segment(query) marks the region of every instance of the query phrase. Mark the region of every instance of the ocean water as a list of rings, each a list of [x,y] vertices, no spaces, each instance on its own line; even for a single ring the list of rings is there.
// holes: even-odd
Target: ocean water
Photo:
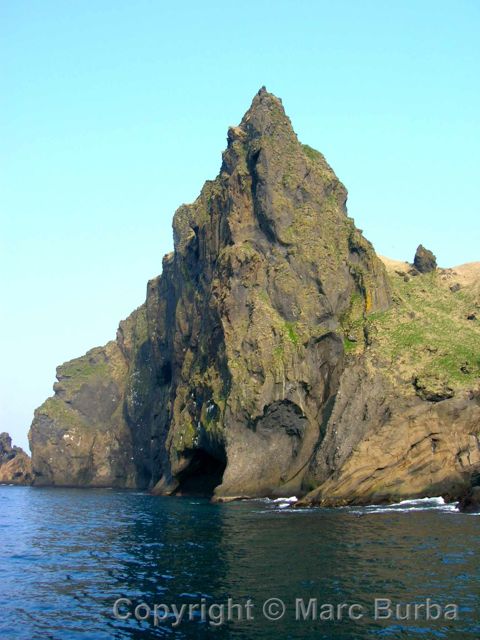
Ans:
[[[462,640],[480,638],[480,516],[461,514],[440,499],[404,502],[392,507],[296,510],[286,501],[255,501],[214,505],[203,499],[153,497],[147,494],[112,490],[42,489],[24,487],[0,487],[0,640],[28,639],[87,640],[169,638],[226,638],[257,639],[318,638],[347,640],[412,638]],[[447,610],[457,619],[445,619],[448,604],[458,606]],[[375,611],[375,599],[392,601],[378,604]]]

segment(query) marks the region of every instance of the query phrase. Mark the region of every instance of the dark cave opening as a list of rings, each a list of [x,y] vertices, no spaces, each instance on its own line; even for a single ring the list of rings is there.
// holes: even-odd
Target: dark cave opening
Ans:
[[[222,483],[223,475],[226,465],[226,461],[218,459],[202,449],[198,449],[193,452],[189,464],[178,476],[179,485],[175,493],[180,496],[212,497],[216,487]]]

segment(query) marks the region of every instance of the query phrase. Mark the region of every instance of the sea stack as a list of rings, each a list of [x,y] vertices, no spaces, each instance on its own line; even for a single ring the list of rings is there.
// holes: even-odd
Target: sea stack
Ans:
[[[35,485],[140,487],[162,495],[202,494],[225,500],[235,497],[303,495],[305,504],[339,504],[451,491],[464,490],[472,467],[480,461],[477,443],[470,438],[480,419],[479,397],[469,389],[477,370],[462,378],[460,388],[449,381],[453,396],[438,403],[419,398],[412,383],[413,375],[427,391],[434,383],[428,367],[432,354],[403,368],[398,364],[402,347],[397,325],[410,313],[396,287],[417,287],[416,283],[396,282],[346,211],[347,191],[321,153],[299,142],[280,100],[261,88],[239,125],[229,129],[219,175],[206,183],[195,203],[179,207],[173,218],[174,251],[164,257],[162,274],[148,283],[145,303],[119,325],[116,340],[58,368],[54,394],[36,411],[30,434]],[[476,323],[469,323],[472,344],[477,345]],[[393,333],[382,337],[389,320]]]

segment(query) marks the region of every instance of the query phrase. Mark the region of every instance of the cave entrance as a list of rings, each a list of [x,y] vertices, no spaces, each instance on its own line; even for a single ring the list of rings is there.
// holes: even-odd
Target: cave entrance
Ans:
[[[193,451],[191,459],[188,465],[178,476],[179,484],[175,494],[181,496],[212,497],[216,487],[222,483],[223,475],[226,465],[226,461],[218,459],[202,449]]]

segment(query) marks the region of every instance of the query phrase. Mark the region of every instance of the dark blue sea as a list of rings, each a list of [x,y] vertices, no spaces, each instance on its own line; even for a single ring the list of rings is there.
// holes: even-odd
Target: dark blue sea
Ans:
[[[294,510],[285,502],[255,501],[213,505],[206,499],[154,497],[143,493],[106,490],[47,489],[3,486],[0,490],[0,640],[89,640],[171,638],[230,638],[255,639],[321,638],[342,640],[385,639],[480,639],[480,516],[461,514],[440,499],[406,502],[394,507]]]

